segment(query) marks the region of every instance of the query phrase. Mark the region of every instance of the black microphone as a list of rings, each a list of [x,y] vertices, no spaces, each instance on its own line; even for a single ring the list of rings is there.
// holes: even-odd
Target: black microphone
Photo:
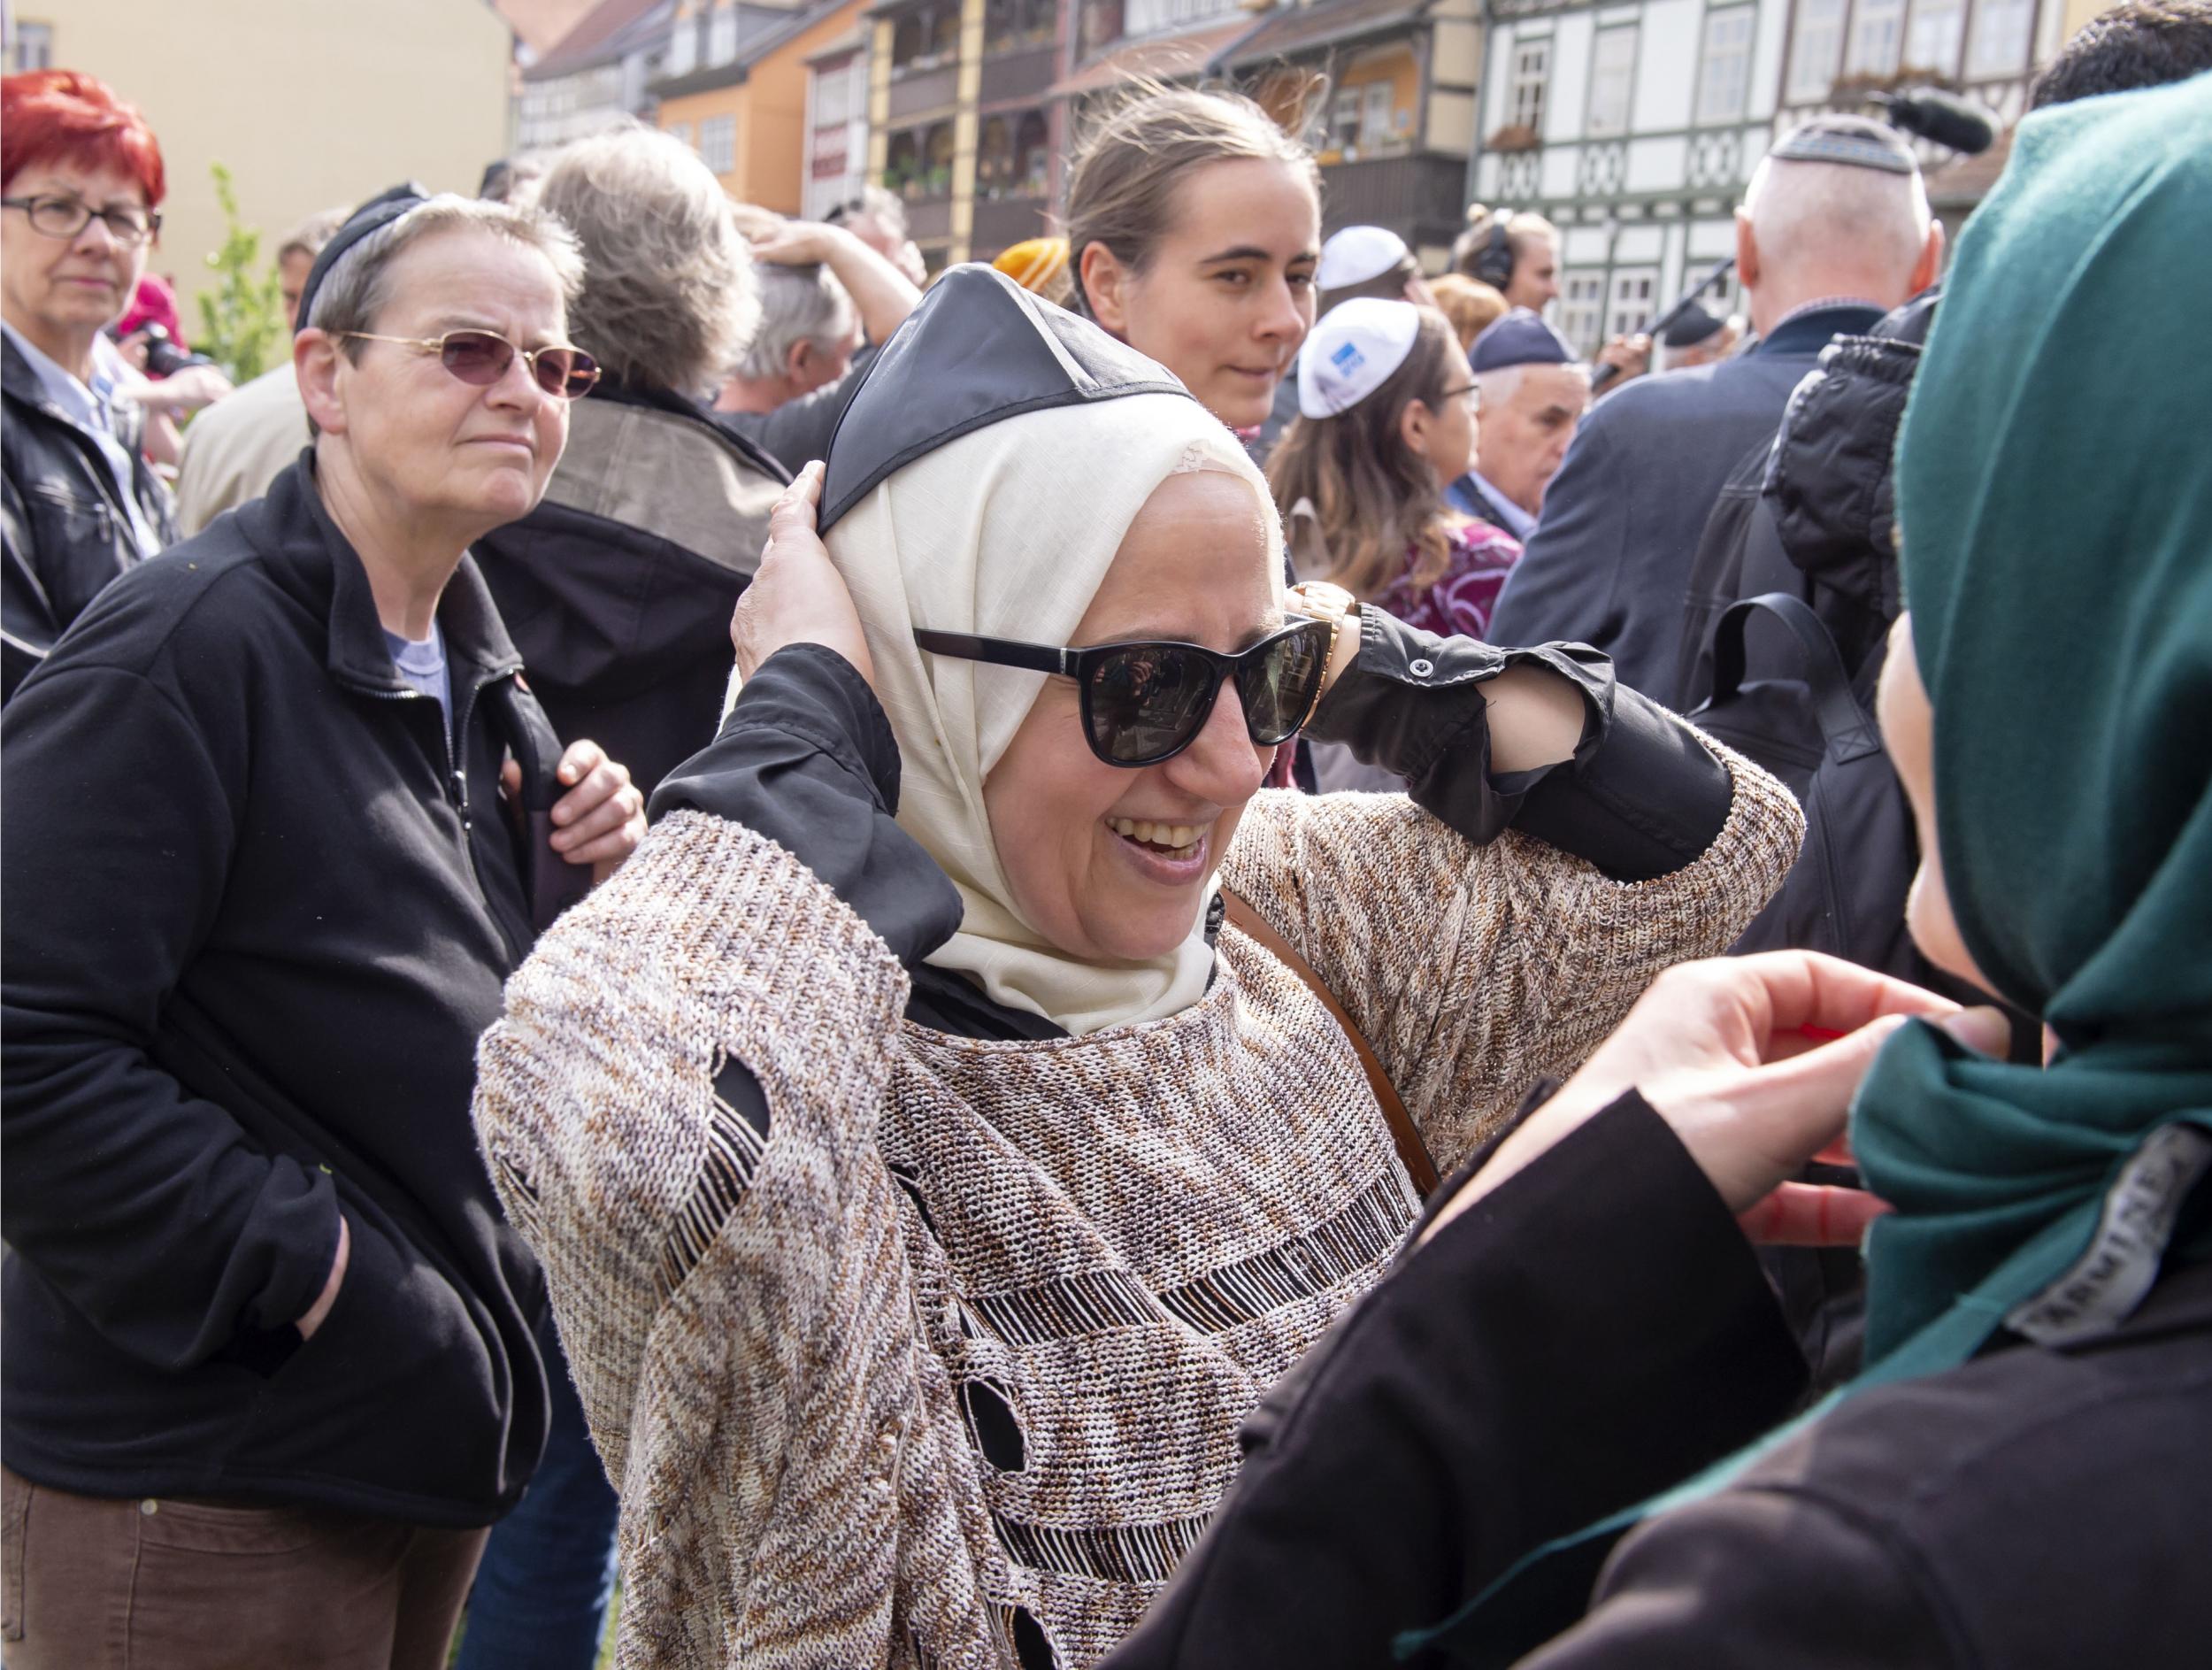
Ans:
[[[1890,124],[1903,130],[1964,154],[1980,154],[1993,143],[1997,132],[1990,112],[1970,101],[1934,89],[1922,88],[1908,93],[1870,95],[1870,101],[1882,108]]]
[[[1646,332],[1651,338],[1655,350],[1659,338],[1671,325],[1685,314],[1704,291],[1722,280],[1735,266],[1735,256],[1724,258],[1678,297],[1671,306],[1646,327]],[[1593,396],[1605,389],[1620,373],[1620,366],[1609,363],[1595,367],[1591,381]]]

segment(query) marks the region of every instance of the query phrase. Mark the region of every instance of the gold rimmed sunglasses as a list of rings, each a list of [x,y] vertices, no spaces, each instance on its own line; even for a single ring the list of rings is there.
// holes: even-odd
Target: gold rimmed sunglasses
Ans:
[[[563,344],[526,350],[489,330],[460,328],[434,338],[417,339],[355,331],[333,333],[340,338],[379,342],[410,347],[419,352],[438,354],[446,371],[465,383],[485,388],[496,383],[519,355],[537,386],[547,395],[570,401],[588,394],[601,374],[595,361],[580,348]]]

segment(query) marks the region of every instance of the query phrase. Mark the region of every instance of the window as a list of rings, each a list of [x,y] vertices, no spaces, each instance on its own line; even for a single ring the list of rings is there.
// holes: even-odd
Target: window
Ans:
[[[697,65],[698,27],[697,19],[690,15],[679,15],[674,26],[667,64],[667,72],[672,77],[688,74]]]
[[[733,173],[736,166],[734,116],[718,116],[706,119],[700,123],[700,152],[710,171],[718,176]]]
[[[1654,268],[1643,267],[1618,269],[1612,275],[1605,334],[1607,341],[1614,336],[1636,334],[1645,328],[1653,316],[1657,274]]]
[[[669,124],[665,130],[687,148],[695,148],[692,123],[680,121]]]
[[[817,128],[844,125],[851,120],[854,112],[855,87],[849,59],[818,68],[815,78],[815,104],[813,123]]]
[[[1709,11],[1704,21],[1695,119],[1701,124],[1740,121],[1747,110],[1755,9],[1747,5]]]
[[[1517,44],[1512,63],[1510,111],[1512,125],[1541,135],[1548,74],[1549,40],[1541,40]]]
[[[1914,0],[1904,55],[1905,67],[1949,76],[1956,73],[1963,21],[1963,0]]]
[[[12,69],[16,73],[50,69],[53,62],[51,26],[46,23],[24,21],[15,24]]]
[[[1394,85],[1390,81],[1372,82],[1363,89],[1362,117],[1359,138],[1362,147],[1371,148],[1387,144],[1393,137]]]
[[[1559,331],[1579,353],[1588,356],[1602,345],[1601,332],[1606,279],[1601,272],[1570,272],[1563,276],[1559,314]]]
[[[1127,0],[1125,16],[1125,34],[1137,37],[1236,11],[1240,0]]]
[[[1637,46],[1637,30],[1633,27],[1601,30],[1595,36],[1586,126],[1587,135],[1595,138],[1624,134],[1629,127]]]
[[[710,66],[717,67],[730,64],[737,57],[739,24],[738,14],[734,5],[725,4],[718,6],[710,18],[707,44],[707,60]]]
[[[1878,76],[1894,75],[1900,65],[1905,0],[1856,0],[1845,73]]]
[[[1361,107],[1360,90],[1356,88],[1340,88],[1333,96],[1329,147],[1340,150],[1355,147],[1358,141]]]
[[[1969,76],[1988,76],[2015,73],[2026,66],[2036,0],[1978,0],[1966,67]]]
[[[1846,0],[1799,0],[1786,94],[1788,99],[1800,102],[1825,98],[1836,78],[1841,43]]]

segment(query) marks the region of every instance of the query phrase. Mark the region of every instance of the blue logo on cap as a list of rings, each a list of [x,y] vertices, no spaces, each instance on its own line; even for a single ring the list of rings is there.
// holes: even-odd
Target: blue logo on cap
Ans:
[[[1342,374],[1348,376],[1365,363],[1364,358],[1354,343],[1348,341],[1330,356],[1330,363]]]

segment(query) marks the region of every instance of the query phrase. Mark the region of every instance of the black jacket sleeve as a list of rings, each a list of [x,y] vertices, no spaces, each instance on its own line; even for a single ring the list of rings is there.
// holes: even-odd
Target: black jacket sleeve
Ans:
[[[1356,1308],[1263,1404],[1244,1433],[1253,1451],[1213,1526],[1109,1670],[1162,1670],[1242,1664],[1351,1669],[1391,1665],[1394,1636],[1438,1624],[1530,1551],[1642,1499],[1733,1450],[1786,1414],[1804,1378],[1803,1364],[1740,1228],[1663,1121],[1632,1093],[1579,1128],[1442,1230]]]
[[[45,667],[9,704],[1,750],[8,815],[0,824],[7,899],[1,927],[5,1049],[0,1057],[6,1163],[0,1174],[0,1225],[9,1243],[119,1349],[156,1365],[180,1369],[260,1342],[250,1359],[258,1366],[319,1293],[335,1253],[341,1218],[330,1174],[256,1149],[224,1107],[190,1092],[152,1058],[159,1020],[207,934],[227,878],[242,761],[216,758],[227,746],[147,678],[110,666]]]
[[[1794,1492],[1736,1488],[1655,1518],[1624,1538],[1605,1569],[1594,1603],[1583,1620],[1521,1661],[1521,1670],[1647,1670],[1654,1666],[1695,1665],[1706,1670],[1937,1670],[1973,1660],[1952,1651],[1950,1633],[1913,1571],[1909,1555],[1878,1527],[1837,1505]]]
[[[1310,733],[1318,740],[1345,743],[1360,759],[1405,778],[1414,801],[1474,842],[1487,843],[1509,826],[1592,862],[1613,879],[1633,881],[1661,876],[1693,862],[1707,850],[1726,821],[1734,791],[1729,772],[1688,727],[1640,694],[1615,681],[1608,658],[1585,645],[1563,643],[1509,650],[1466,637],[1442,638],[1363,606],[1360,652],[1320,705]],[[1582,738],[1571,761],[1516,774],[1491,773],[1483,684],[1512,666],[1537,666],[1571,682],[1580,693],[1586,714]]]
[[[744,825],[782,844],[852,907],[910,969],[951,937],[963,919],[958,892],[934,861],[895,820],[899,790],[899,754],[888,721],[868,685],[848,661],[826,647],[802,643],[778,650],[747,680],[715,742],[668,775],[648,808],[653,820],[687,806]]]

